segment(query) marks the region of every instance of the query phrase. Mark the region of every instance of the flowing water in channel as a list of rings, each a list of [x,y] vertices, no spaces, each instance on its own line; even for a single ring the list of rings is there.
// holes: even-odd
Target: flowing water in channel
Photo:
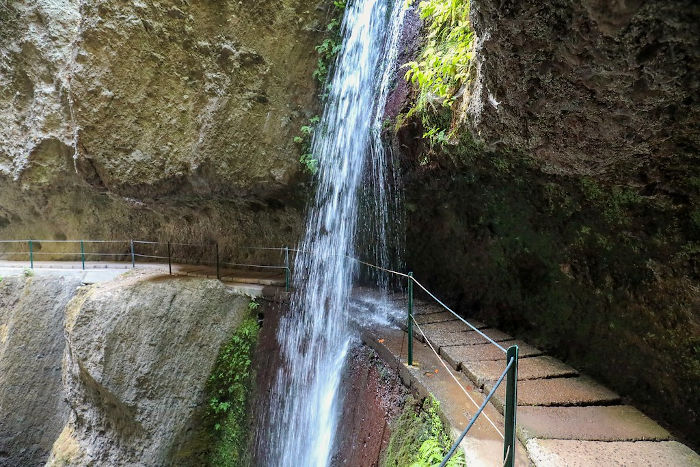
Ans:
[[[298,466],[327,466],[332,455],[340,408],[339,387],[343,367],[353,336],[348,317],[349,300],[356,264],[347,257],[355,255],[356,236],[366,220],[376,237],[372,252],[373,260],[384,261],[388,259],[388,231],[386,227],[390,220],[393,173],[380,139],[381,124],[396,59],[399,31],[404,15],[403,0],[353,0],[347,6],[343,26],[343,47],[337,59],[326,106],[312,143],[312,152],[319,162],[316,196],[309,210],[306,234],[300,246],[301,253],[296,256],[293,279],[296,291],[292,297],[289,313],[280,321],[278,336],[283,363],[280,367],[270,398],[269,412],[263,424],[265,433],[258,437],[258,456],[265,465]],[[371,201],[362,204],[370,209],[362,214],[363,222],[357,222],[362,193]],[[368,186],[363,187],[363,173],[369,179]]]

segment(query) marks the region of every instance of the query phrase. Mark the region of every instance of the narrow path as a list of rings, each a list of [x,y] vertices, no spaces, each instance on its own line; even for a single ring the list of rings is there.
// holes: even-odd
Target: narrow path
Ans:
[[[521,444],[516,457],[516,465],[555,466],[619,466],[642,465],[665,466],[700,466],[700,456],[686,446],[674,440],[670,433],[634,407],[623,404],[619,395],[569,366],[526,343],[496,329],[471,321],[472,325],[504,347],[519,345],[517,436]],[[405,312],[407,298],[397,295],[391,298],[392,308],[404,311],[391,315],[401,329],[377,328],[365,331],[363,340],[389,362],[395,362],[404,383],[422,395],[432,393],[441,404],[443,416],[456,433],[461,432],[476,409],[474,401],[480,404],[506,366],[506,360],[503,352],[444,309],[434,304],[415,300],[414,356],[417,366],[408,368]],[[462,445],[467,454],[468,465],[497,465],[502,456],[502,439],[496,428],[503,428],[504,387],[496,391],[485,413],[490,420],[479,418]],[[448,368],[455,378],[447,373]]]
[[[81,276],[83,284],[88,284],[111,281],[118,276],[134,269],[130,262],[88,262],[82,270],[82,262],[60,261],[35,261],[33,270],[29,268],[28,262],[10,261],[0,261],[0,277],[21,274],[44,275],[66,275]],[[274,295],[285,288],[285,280],[284,273],[273,271],[254,271],[242,269],[221,268],[219,272],[223,283],[234,288],[240,293],[251,296]],[[172,263],[172,276],[183,276],[215,279],[217,274],[215,266],[178,264]],[[161,273],[165,276],[169,276],[169,267],[167,263],[137,263],[135,270],[156,273]]]
[[[400,329],[392,328],[376,328],[363,330],[362,340],[365,344],[374,349],[389,366],[396,368],[404,385],[422,397],[426,397],[431,393],[440,403],[439,413],[451,431],[452,438],[456,438],[465,428],[485,397],[463,373],[455,372],[456,382],[448,375],[438,357],[426,346],[414,340],[414,366],[407,366],[407,344],[406,333]],[[503,440],[502,435],[504,423],[502,414],[492,405],[488,405],[461,445],[464,449],[467,465],[471,467],[489,467],[501,465],[503,456]],[[516,466],[525,466],[529,464],[526,451],[523,445],[519,443],[516,455]]]
[[[471,323],[504,347],[519,345],[518,402],[517,437],[525,446],[530,460],[537,466],[641,465],[700,466],[700,457],[688,447],[674,440],[670,433],[632,406],[622,404],[619,395],[560,361],[532,346],[502,332],[479,323]],[[498,348],[486,342],[484,338],[438,306],[418,301],[414,303],[416,319],[421,331],[414,329],[414,337],[425,344],[430,344],[451,367],[467,377],[477,387],[488,393],[505,367],[505,358]],[[492,400],[494,407],[503,414],[504,387],[499,387]]]

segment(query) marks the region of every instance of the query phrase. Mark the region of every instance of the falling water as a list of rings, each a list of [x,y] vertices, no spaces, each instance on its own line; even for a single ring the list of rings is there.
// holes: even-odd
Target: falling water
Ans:
[[[344,42],[335,65],[335,72],[330,84],[330,94],[312,144],[313,155],[319,160],[316,197],[309,211],[306,234],[300,247],[307,254],[298,254],[295,261],[294,282],[297,291],[292,296],[289,313],[280,321],[278,336],[283,362],[279,370],[270,400],[269,412],[264,426],[267,433],[259,438],[258,455],[265,465],[298,466],[326,466],[330,462],[340,407],[338,393],[342,370],[353,335],[349,325],[347,312],[355,264],[348,258],[354,255],[363,172],[370,174],[374,188],[367,191],[375,196],[373,213],[362,214],[376,217],[375,225],[386,223],[389,166],[378,136],[396,54],[398,30],[403,18],[403,0],[355,0],[348,3],[342,29]],[[386,247],[386,230],[377,229],[379,250]]]

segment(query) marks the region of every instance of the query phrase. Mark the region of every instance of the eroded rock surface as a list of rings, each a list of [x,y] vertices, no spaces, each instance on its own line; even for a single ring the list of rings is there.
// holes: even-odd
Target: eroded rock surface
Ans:
[[[62,389],[62,363],[65,346],[64,331],[64,313],[66,305],[74,296],[81,282],[74,278],[40,278],[18,276],[3,278],[0,284],[0,465],[38,465],[44,462],[48,453],[69,417],[69,408]]]
[[[111,282],[81,288],[77,279],[6,277],[0,285],[0,445],[0,463],[11,465],[38,465],[48,461],[49,465],[168,465],[177,460],[177,465],[201,465],[207,447],[205,426],[201,423],[206,405],[204,390],[222,343],[231,336],[244,317],[249,299],[236,294],[218,281],[192,278],[174,279],[151,274],[131,273]]]
[[[88,233],[112,236],[154,226],[175,230],[180,238],[212,235],[232,223],[247,234],[257,225],[281,225],[290,238],[298,231],[295,191],[301,168],[293,138],[315,110],[315,83],[311,76],[317,59],[314,47],[322,36],[327,3],[289,0],[272,5],[237,2],[184,2],[177,0],[146,2],[35,0],[27,2],[4,2],[0,7],[0,229],[7,235],[57,238]]]
[[[657,2],[640,0],[628,1],[587,0],[579,2],[563,1],[545,4],[534,1],[509,1],[479,0],[471,3],[471,18],[478,40],[475,88],[465,103],[470,130],[490,145],[520,149],[533,154],[547,172],[583,175],[611,174],[622,167],[631,171],[653,160],[662,160],[700,147],[700,136],[697,126],[700,111],[697,104],[699,57],[696,40],[700,32],[700,11],[694,2],[687,0]]]

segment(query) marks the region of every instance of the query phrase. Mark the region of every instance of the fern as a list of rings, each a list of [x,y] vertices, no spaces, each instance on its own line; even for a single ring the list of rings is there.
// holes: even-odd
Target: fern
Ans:
[[[474,37],[469,20],[469,0],[424,0],[419,3],[420,17],[425,21],[428,32],[425,45],[418,59],[405,65],[409,69],[406,74],[406,78],[418,86],[420,93],[418,105],[422,107],[435,100],[447,106],[451,105],[462,86],[468,83],[469,77],[474,56]]]

